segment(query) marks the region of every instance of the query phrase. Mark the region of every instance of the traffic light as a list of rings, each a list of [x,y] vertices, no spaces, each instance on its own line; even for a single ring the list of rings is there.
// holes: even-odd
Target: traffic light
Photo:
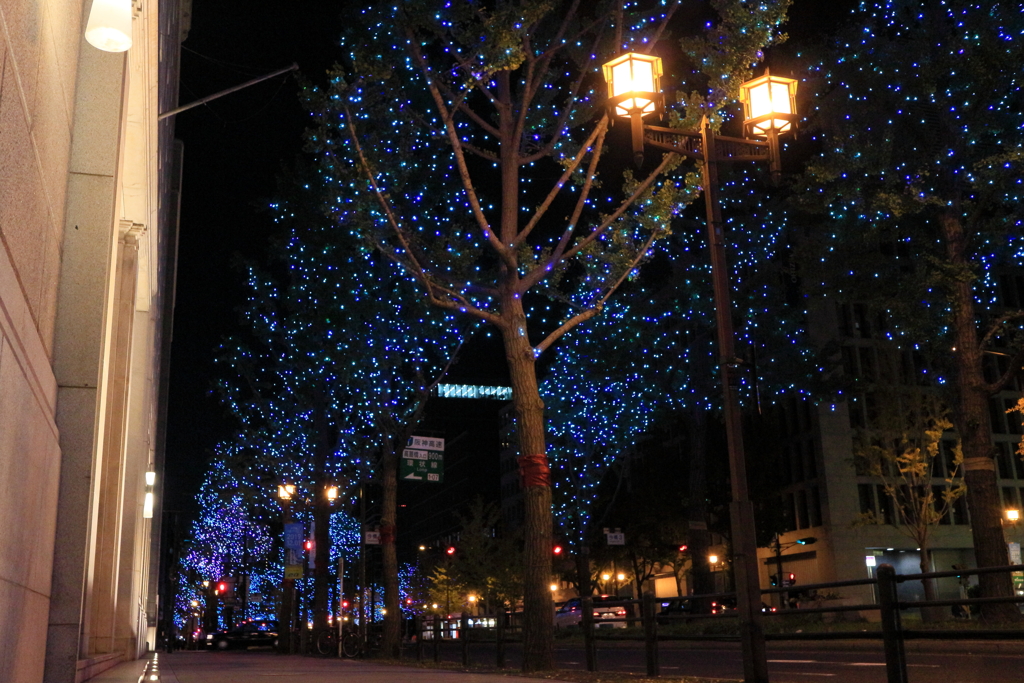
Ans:
[[[453,556],[456,552],[456,548],[453,546],[449,546],[446,550],[446,554],[449,556]]]
[[[563,552],[563,546],[559,545],[555,545],[553,549],[553,554],[556,556],[560,556]]]
[[[688,548],[687,544],[682,544],[678,546],[678,551],[681,552],[687,552]]]
[[[236,580],[233,578],[224,578],[217,582],[214,588],[214,592],[217,597],[223,600],[233,600],[235,597],[235,592]]]
[[[772,574],[770,577],[771,586],[776,587],[780,586],[779,585],[779,575],[777,574]]]
[[[796,543],[800,545],[808,545],[816,543],[817,539],[816,537],[807,537],[796,540]]]
[[[796,581],[796,578],[794,573],[789,573],[786,578],[786,583],[784,584],[790,586],[795,585]]]

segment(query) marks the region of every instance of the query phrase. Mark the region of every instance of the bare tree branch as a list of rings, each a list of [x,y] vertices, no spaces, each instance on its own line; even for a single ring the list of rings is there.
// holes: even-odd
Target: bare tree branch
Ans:
[[[606,115],[583,144],[578,153],[566,167],[561,176],[550,191],[527,224],[520,232],[514,241],[512,246],[517,247],[524,242],[539,222],[571,176],[579,166],[585,156],[594,146],[594,141],[601,132],[602,125],[606,126],[608,120]]]
[[[565,253],[564,259],[572,258],[588,245],[599,237],[613,223],[634,203],[639,196],[645,192],[666,167],[678,160],[679,156],[674,153],[666,153],[659,165],[637,188],[632,195],[628,198],[610,215],[586,237]]]
[[[407,42],[426,81],[428,88],[443,119],[459,172],[461,181],[474,216],[488,242],[505,265],[512,270],[516,269],[514,254],[495,234],[482,210],[464,155],[461,141],[435,80],[414,36],[407,29]]]
[[[1002,391],[1017,374],[1021,372],[1024,361],[1024,347],[1022,345],[1010,359],[1007,369],[995,382],[986,385],[985,389],[989,395],[993,395]]]

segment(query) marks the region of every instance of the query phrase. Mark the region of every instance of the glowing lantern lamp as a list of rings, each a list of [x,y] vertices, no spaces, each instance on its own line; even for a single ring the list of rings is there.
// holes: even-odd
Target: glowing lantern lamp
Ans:
[[[661,103],[660,80],[663,73],[662,61],[659,57],[636,53],[627,53],[609,61],[603,65],[603,74],[609,90],[609,104],[613,115],[631,119],[631,130],[635,161],[639,167],[643,160],[643,116],[659,112]]]
[[[85,32],[85,37],[88,42],[98,49],[109,52],[125,52],[132,46],[132,0],[93,0]]]
[[[635,53],[627,53],[612,60],[603,65],[603,73],[609,89],[609,97],[614,108],[614,113],[621,117],[631,117],[636,114],[643,115],[657,112],[660,93],[660,79],[663,73],[662,61],[659,57]]]
[[[740,99],[744,106],[744,128],[754,135],[768,137],[773,134],[789,132],[796,117],[795,97],[797,88],[797,80],[772,75],[766,70],[764,76],[742,83]]]
[[[766,137],[769,148],[769,161],[773,181],[777,183],[781,175],[781,155],[778,134],[790,132],[796,117],[795,96],[798,82],[794,79],[771,75],[766,68],[764,76],[742,83],[740,99],[744,107],[744,130],[750,135]]]

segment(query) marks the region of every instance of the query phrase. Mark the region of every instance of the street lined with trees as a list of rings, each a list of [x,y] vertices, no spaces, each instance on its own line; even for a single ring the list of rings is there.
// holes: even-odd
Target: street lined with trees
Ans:
[[[193,573],[227,572],[222,544],[278,572],[274,491],[282,481],[299,485],[315,530],[311,612],[315,631],[329,628],[334,561],[357,557],[353,501],[373,507],[382,551],[383,631],[383,654],[398,657],[403,616],[445,594],[445,611],[471,594],[492,611],[523,607],[523,670],[555,667],[551,581],[561,571],[583,596],[594,591],[600,562],[616,557],[640,594],[659,570],[688,571],[696,593],[713,593],[708,557],[715,539],[732,551],[714,324],[706,245],[688,207],[707,187],[684,157],[667,152],[631,171],[623,131],[612,127],[599,74],[602,63],[626,50],[672,54],[665,79],[677,93],[664,104],[669,126],[690,130],[705,116],[716,131],[728,129],[739,86],[781,41],[788,2],[757,5],[739,0],[714,0],[697,12],[680,3],[499,2],[492,7],[416,0],[398,8],[370,3],[354,23],[340,64],[323,87],[306,82],[302,98],[312,116],[306,144],[311,160],[273,206],[283,235],[274,260],[245,269],[253,296],[243,310],[248,335],[225,344],[221,396],[240,426],[235,438],[220,447],[205,497],[204,520],[195,527]],[[746,459],[755,482],[759,540],[778,539],[780,512],[772,509],[777,464],[770,407],[783,396],[851,405],[867,417],[855,431],[857,474],[877,477],[896,509],[895,524],[912,535],[928,571],[930,531],[962,496],[967,503],[978,567],[1007,564],[990,401],[1009,399],[1024,360],[1024,218],[1019,203],[1024,159],[1024,104],[1020,87],[1024,23],[1019,3],[951,1],[939,7],[907,0],[864,4],[840,39],[813,54],[808,137],[798,146],[805,168],[770,189],[751,172],[726,167],[722,179],[738,358],[729,358],[754,442]],[[493,508],[480,504],[463,518],[455,556],[409,570],[417,585],[399,585],[397,471],[399,454],[422,420],[426,403],[478,324],[497,331],[511,382],[525,519],[518,536]],[[887,367],[851,366],[842,335],[870,338]],[[241,514],[241,528],[227,541],[209,540],[210,519]],[[981,596],[1012,596],[1009,574],[982,574]],[[1020,620],[1014,604],[986,604],[981,615],[996,623]],[[620,552],[601,543],[604,527],[624,528],[629,542]],[[644,467],[669,457],[685,488]],[[552,562],[558,538],[565,539],[575,565]],[[944,442],[956,456],[945,470],[935,464]],[[779,65],[809,60],[803,52]]]

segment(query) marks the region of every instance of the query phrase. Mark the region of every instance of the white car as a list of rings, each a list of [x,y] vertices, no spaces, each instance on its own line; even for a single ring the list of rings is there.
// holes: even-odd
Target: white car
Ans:
[[[603,602],[616,601],[620,599],[613,596],[593,596],[593,615],[595,628],[626,628],[627,607],[620,605],[604,605]],[[577,627],[582,626],[582,599],[577,597],[569,600],[556,610],[554,617],[554,628]]]

